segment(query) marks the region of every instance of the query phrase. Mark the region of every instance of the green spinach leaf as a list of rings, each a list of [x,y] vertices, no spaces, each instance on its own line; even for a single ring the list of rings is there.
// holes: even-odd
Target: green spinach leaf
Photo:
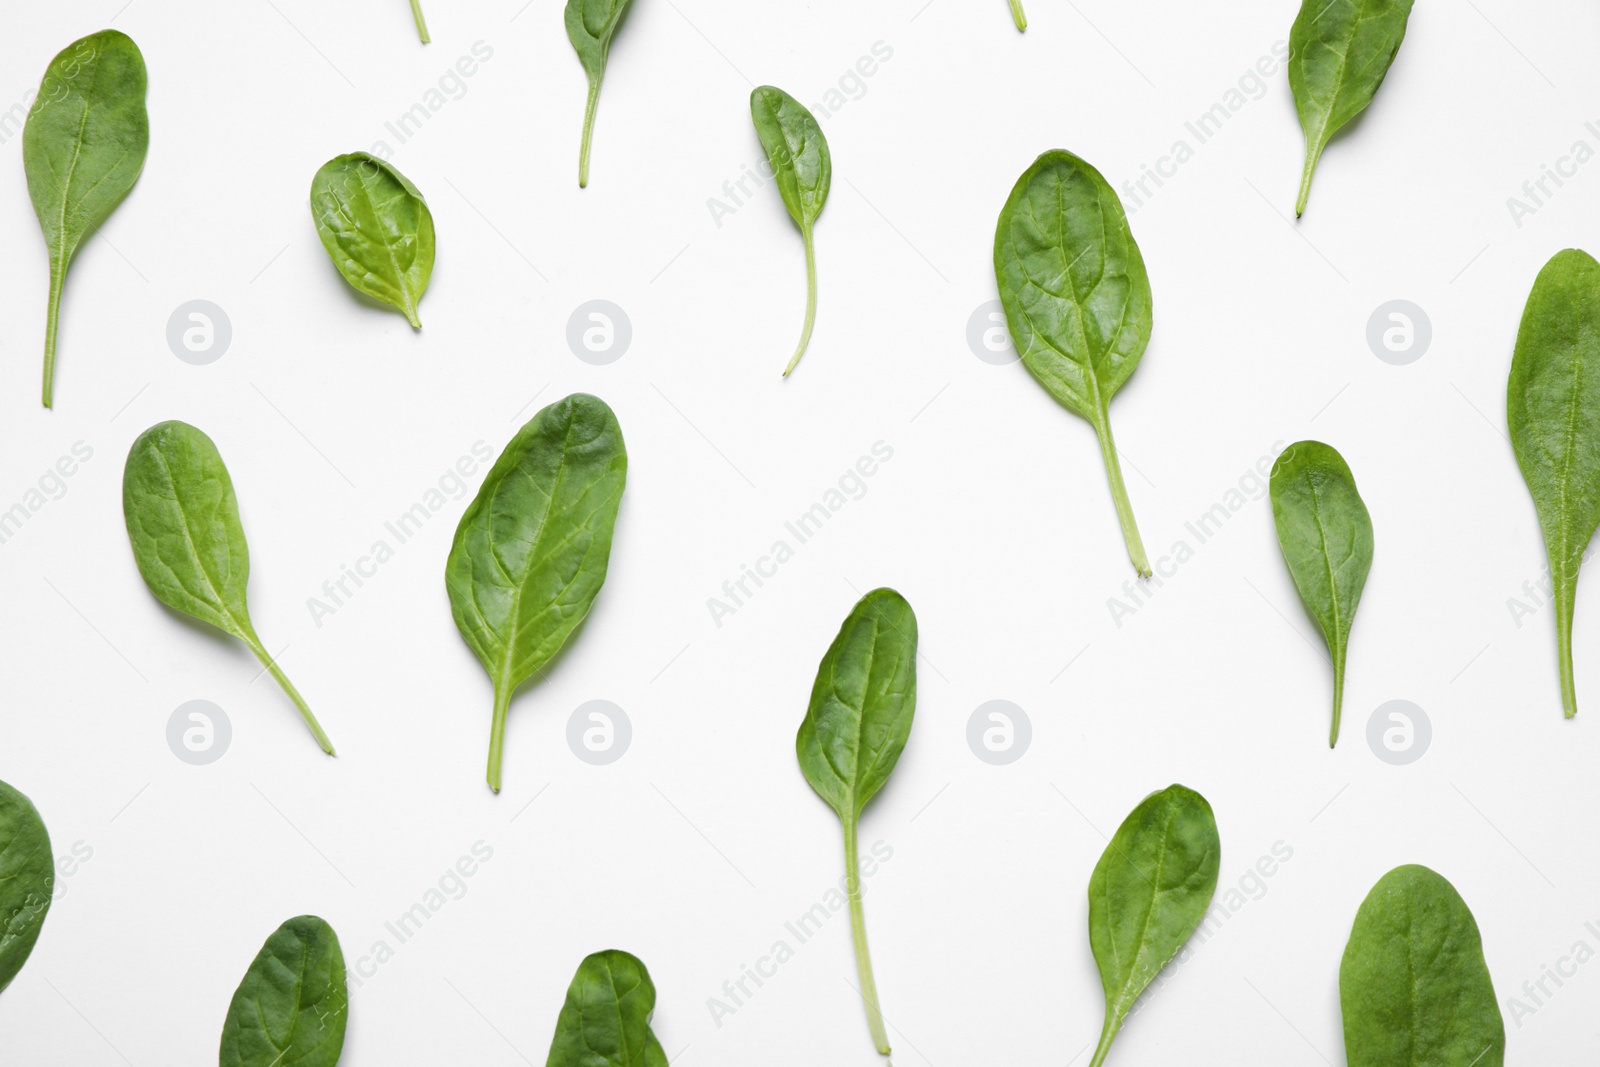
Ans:
[[[1332,659],[1334,678],[1330,747],[1336,745],[1339,733],[1349,633],[1372,561],[1374,541],[1371,520],[1348,465],[1335,449],[1318,441],[1303,441],[1290,445],[1276,460],[1270,476],[1270,493],[1279,544],[1287,567],[1306,609],[1320,627]]]
[[[1433,1067],[1503,1067],[1505,1046],[1504,1028],[1474,917],[1454,887],[1443,877],[1424,866],[1408,865],[1391,870],[1374,887],[1358,910],[1340,968],[1340,996],[1348,1067],[1395,1067],[1400,1064]]]
[[[82,241],[104,222],[136,183],[147,155],[149,133],[146,106],[147,72],[141,52],[129,37],[111,29],[79,39],[57,55],[48,66],[23,130],[23,158],[30,196],[48,248],[50,273],[42,400],[45,407],[51,407],[61,297],[68,268]]]
[[[606,577],[614,527],[626,481],[627,457],[620,427],[611,409],[599,398],[575,393],[539,411],[506,446],[459,522],[447,563],[446,584],[456,625],[493,680],[494,704],[487,779],[494,792],[500,791],[502,756],[508,706],[515,688],[550,662],[586,616]]]
[[[1010,4],[1011,10],[1014,20],[1019,32],[1025,31],[1027,27],[1027,23],[1021,2],[1021,0],[1010,0]]]
[[[1519,329],[1507,387],[1507,416],[1511,442],[1538,514],[1549,562],[1557,636],[1560,683],[1565,717],[1577,714],[1572,652],[1572,629],[1576,589],[1584,554],[1600,523],[1600,264],[1582,250],[1570,249],[1559,252],[1541,269],[1527,301]]]
[[[581,963],[571,983],[559,1016],[546,1067],[667,1067],[667,1056],[649,1025],[657,993],[644,964],[629,953],[614,949],[588,955]]]
[[[591,142],[600,91],[613,38],[633,0],[567,0],[564,16],[567,33],[585,71],[589,85],[581,142],[579,180],[580,188],[587,185]]]
[[[996,278],[1010,333],[1025,366],[1056,400],[1094,426],[1131,562],[1141,578],[1152,575],[1125,487],[1109,418],[1109,400],[1137,369],[1152,331],[1152,296],[1146,268],[1117,194],[1094,167],[1067,151],[1055,150],[1043,153],[1016,183],[999,217],[994,249]]]
[[[1320,155],[1336,132],[1368,107],[1393,62],[1404,36],[1413,0],[1304,0],[1291,29],[1288,77],[1305,136],[1306,150],[1302,181],[1296,206],[1296,217],[1303,215]]]
[[[1188,940],[1205,915],[1217,885],[1221,846],[1211,807],[1201,795],[1180,785],[1173,785],[1144,799],[1119,827],[1096,866],[1089,884],[1089,930],[1091,946],[1101,975],[1106,1004],[1103,1032],[1089,1067],[1100,1067],[1135,1001]]]
[[[760,86],[751,93],[750,106],[757,135],[772,167],[781,198],[803,238],[807,276],[807,306],[801,338],[795,352],[782,374],[786,377],[792,372],[807,348],[815,321],[817,294],[813,231],[831,187],[831,157],[825,136],[811,113],[788,93],[771,86]]]
[[[294,702],[322,749],[331,756],[335,749],[308,706],[255,633],[247,609],[249,554],[231,478],[213,441],[197,428],[176,420],[153,425],[136,439],[126,461],[123,486],[124,517],[137,567],[152,593],[167,606],[205,622],[243,641]]]
[[[420,4],[420,0],[411,0],[411,7],[414,18],[421,42],[427,44],[431,41]]]
[[[807,713],[796,738],[797,759],[809,784],[835,811],[843,826],[848,893],[856,960],[872,1038],[878,1051],[887,1057],[890,1047],[879,1004],[865,930],[857,836],[861,811],[887,782],[908,740],[916,703],[917,620],[909,603],[895,590],[880,587],[860,598],[820,662]]]
[[[6,783],[0,781],[0,992],[8,986],[28,959],[35,945],[52,902],[55,873],[54,860],[48,833],[39,813],[27,797]]]
[[[393,166],[367,153],[357,152],[333,158],[316,172],[311,188],[310,205],[318,235],[341,275],[357,290],[401,311],[413,327],[421,329],[417,308],[430,280],[435,258],[435,233],[432,215],[420,191]]]
[[[320,917],[305,915],[287,920],[266,940],[234,994],[221,1037],[219,1067],[334,1067],[341,1057],[348,1018],[347,975],[341,948],[334,930]]]

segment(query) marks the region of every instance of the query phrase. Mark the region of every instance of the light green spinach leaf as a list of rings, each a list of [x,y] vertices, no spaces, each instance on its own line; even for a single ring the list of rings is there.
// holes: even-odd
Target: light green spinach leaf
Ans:
[[[579,183],[582,188],[587,186],[591,142],[600,91],[613,39],[633,0],[567,0],[564,16],[567,33],[585,71],[589,85],[581,142]]]
[[[1340,997],[1348,1067],[1503,1067],[1505,1046],[1504,1029],[1474,916],[1453,886],[1444,877],[1421,865],[1398,866],[1379,880],[1359,908],[1340,967]]]
[[[857,836],[861,811],[887,782],[907,742],[915,710],[918,624],[910,604],[896,591],[882,587],[866,594],[853,608],[820,663],[806,716],[797,734],[796,751],[803,774],[816,793],[834,809],[843,826],[848,896],[857,966],[871,1034],[877,1050],[887,1057],[890,1047],[879,1004],[865,930]]]
[[[1305,136],[1306,154],[1296,209],[1297,217],[1303,215],[1319,157],[1336,132],[1368,107],[1386,75],[1403,40],[1413,0],[1304,0],[1291,29],[1288,77]]]
[[[0,781],[0,992],[8,986],[26,962],[34,948],[53,900],[55,869],[49,835],[37,810],[27,797],[6,783]]]
[[[190,424],[175,420],[154,425],[136,439],[126,460],[123,487],[124,517],[137,567],[153,594],[168,607],[205,622],[243,641],[290,696],[325,753],[335,755],[333,746],[306,703],[253,630],[247,606],[248,549],[229,472],[210,437]]]
[[[1205,915],[1215,891],[1220,863],[1220,840],[1211,807],[1201,795],[1180,785],[1173,785],[1144,799],[1119,827],[1096,866],[1089,884],[1089,930],[1091,947],[1101,975],[1106,1004],[1103,1032],[1089,1067],[1100,1067],[1135,1001],[1188,940]]]
[[[587,615],[606,577],[614,527],[626,481],[627,457],[620,427],[611,409],[600,398],[575,393],[539,411],[507,445],[459,522],[447,563],[446,584],[456,625],[494,682],[494,708],[486,780],[499,793],[507,708],[515,688],[550,662]]]
[[[1507,417],[1511,442],[1537,511],[1548,555],[1557,637],[1559,673],[1565,717],[1577,714],[1572,651],[1573,615],[1579,572],[1586,550],[1600,523],[1600,264],[1582,250],[1570,249],[1559,252],[1541,269],[1527,301],[1519,329],[1507,387]]]
[[[750,106],[756,132],[773,170],[781,198],[803,238],[807,277],[807,305],[801,338],[794,354],[783,373],[786,378],[795,368],[808,346],[815,320],[817,292],[813,231],[828,196],[831,184],[831,156],[826,139],[812,114],[792,96],[772,86],[760,86],[751,93]]]
[[[433,217],[420,191],[393,166],[363,151],[333,158],[319,169],[311,186],[310,205],[319,238],[342,276],[357,290],[401,311],[413,327],[420,329],[418,306],[430,279],[435,259],[436,242]]]
[[[1109,419],[1110,399],[1135,371],[1147,347],[1152,329],[1152,294],[1146,268],[1117,194],[1094,167],[1067,151],[1055,150],[1043,153],[1016,183],[999,217],[994,248],[996,278],[1010,333],[1025,366],[1056,400],[1094,426],[1130,558],[1140,577],[1150,577],[1151,571],[1128,498]]]
[[[657,994],[644,963],[628,953],[617,949],[590,954],[581,963],[571,983],[559,1016],[546,1067],[667,1067],[667,1056],[649,1025]]]
[[[341,1057],[348,1019],[347,972],[339,941],[332,927],[318,916],[303,915],[286,921],[266,940],[233,996],[222,1033],[219,1059],[220,1067],[334,1067]]]
[[[147,73],[141,52],[129,37],[113,29],[82,37],[57,55],[48,66],[23,130],[23,158],[30,196],[48,248],[50,273],[42,400],[45,407],[51,407],[61,297],[70,262],[85,238],[98,228],[130,191],[140,175],[148,150]]]
[[[1270,476],[1270,493],[1279,544],[1287,567],[1306,609],[1319,626],[1332,658],[1334,681],[1330,747],[1336,745],[1339,733],[1349,633],[1372,561],[1374,543],[1372,522],[1347,464],[1335,449],[1318,441],[1302,441],[1291,445],[1277,458]]]

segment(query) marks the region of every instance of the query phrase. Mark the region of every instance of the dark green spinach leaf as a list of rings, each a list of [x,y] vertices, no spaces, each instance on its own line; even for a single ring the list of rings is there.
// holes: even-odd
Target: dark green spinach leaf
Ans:
[[[0,992],[8,986],[28,959],[36,943],[53,899],[55,873],[54,860],[48,833],[39,813],[27,797],[6,783],[0,781]]]
[[[1296,205],[1296,217],[1303,215],[1320,155],[1336,132],[1368,107],[1390,67],[1403,39],[1413,0],[1304,0],[1291,29],[1288,75],[1305,136],[1306,150],[1302,181]]]
[[[803,774],[816,793],[829,803],[843,823],[847,884],[856,960],[872,1038],[878,1051],[887,1057],[890,1047],[879,1004],[865,930],[857,836],[861,811],[887,782],[909,738],[916,702],[917,619],[908,602],[893,589],[880,588],[866,594],[854,607],[820,663],[807,712],[796,739],[796,752]]]
[[[175,420],[155,425],[136,438],[126,461],[123,488],[124,517],[136,563],[150,591],[168,607],[206,622],[242,640],[290,696],[325,753],[335,755],[333,746],[306,703],[253,630],[247,607],[249,556],[231,478],[211,438],[190,424]]]
[[[333,158],[316,172],[309,200],[319,238],[342,276],[357,290],[401,311],[413,327],[421,329],[417,307],[428,285],[434,264],[436,243],[433,217],[420,191],[393,166],[362,151]]]
[[[584,68],[589,84],[580,151],[580,188],[587,185],[591,142],[600,91],[613,38],[633,0],[567,0],[564,17],[567,34]]]
[[[1089,1067],[1100,1067],[1135,1001],[1188,940],[1208,910],[1217,884],[1221,846],[1211,806],[1201,795],[1180,785],[1173,785],[1144,799],[1119,827],[1096,866],[1089,885],[1089,930],[1091,946],[1101,975],[1106,1004],[1103,1032]]]
[[[1474,916],[1450,882],[1424,866],[1408,865],[1391,870],[1374,887],[1358,910],[1340,968],[1340,996],[1348,1067],[1503,1067],[1505,1046],[1504,1029]]]
[[[813,231],[831,187],[831,157],[825,136],[811,113],[788,93],[771,86],[760,86],[751,93],[750,106],[757,135],[772,167],[781,198],[803,237],[807,277],[807,306],[801,337],[795,352],[783,373],[785,378],[792,372],[807,348],[815,321],[817,294]]]
[[[571,983],[557,1025],[545,1067],[667,1067],[667,1057],[649,1025],[657,993],[644,964],[629,953],[616,949],[590,954],[581,963]]]
[[[614,527],[626,479],[627,457],[620,427],[611,409],[595,396],[574,394],[539,411],[507,445],[459,522],[447,563],[446,584],[456,625],[494,682],[494,706],[487,779],[494,792],[500,791],[503,746],[508,706],[515,688],[550,662],[586,616],[606,577]]]
[[[1372,522],[1347,464],[1335,449],[1318,441],[1303,441],[1290,445],[1276,460],[1270,476],[1270,492],[1278,539],[1283,556],[1304,605],[1319,626],[1331,655],[1334,677],[1330,748],[1336,744],[1339,733],[1349,633],[1372,561],[1374,543]]]
[[[141,52],[129,37],[113,29],[82,37],[57,55],[48,66],[23,130],[23,158],[30,196],[48,248],[50,272],[42,399],[45,407],[51,407],[60,303],[68,267],[84,239],[104,222],[137,181],[147,154],[149,136],[146,106],[147,72]]]
[[[1152,331],[1152,296],[1146,268],[1117,194],[1094,167],[1067,151],[1055,150],[1043,153],[1016,183],[999,217],[994,248],[996,278],[1010,333],[1025,366],[1056,400],[1094,426],[1130,558],[1141,578],[1152,574],[1127,495],[1109,419],[1109,400],[1137,369]]]
[[[222,1032],[219,1067],[334,1067],[341,1057],[348,1018],[347,971],[337,935],[322,918],[306,915],[287,920],[266,940],[234,994]]]

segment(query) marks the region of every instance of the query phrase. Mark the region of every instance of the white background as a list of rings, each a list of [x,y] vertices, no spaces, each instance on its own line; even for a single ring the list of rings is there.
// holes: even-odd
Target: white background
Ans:
[[[1090,428],[1054,403],[1020,367],[981,363],[966,342],[968,316],[994,296],[993,223],[1017,175],[1045,148],[1070,147],[1120,185],[1157,160],[1289,33],[1294,0],[1206,3],[1031,0],[1021,36],[1001,0],[638,1],[612,52],[586,191],[574,179],[585,83],[554,0],[428,0],[434,44],[418,44],[405,0],[76,0],[28,7],[0,38],[0,109],[28,99],[52,54],[108,24],[134,36],[150,67],[151,154],[137,188],[75,262],[65,298],[54,412],[37,405],[47,274],[15,135],[1,143],[0,508],[16,503],[78,440],[94,455],[0,550],[0,775],[38,803],[59,855],[87,847],[0,1011],[8,1063],[148,1066],[210,1062],[233,989],[265,936],[288,916],[314,911],[335,925],[352,968],[476,841],[494,850],[467,887],[353,993],[346,1064],[542,1064],[567,982],[584,953],[621,946],[645,959],[660,991],[655,1026],[674,1064],[874,1064],[842,914],[719,1027],[707,1006],[843,873],[838,824],[798,773],[792,746],[818,659],[860,591],[891,584],[917,609],[923,638],[918,717],[904,759],[861,831],[895,852],[868,884],[867,917],[898,1064],[1083,1063],[1102,1023],[1084,889],[1105,837],[1146,793],[1179,780],[1210,798],[1222,833],[1224,890],[1281,842],[1294,853],[1126,1026],[1113,1063],[1343,1063],[1336,974],[1353,913],[1371,885],[1395,864],[1424,862],[1452,880],[1476,914],[1517,1064],[1590,1062],[1600,1038],[1600,965],[1588,965],[1517,1026],[1508,1002],[1600,921],[1594,768],[1600,699],[1600,574],[1580,586],[1576,638],[1580,716],[1562,721],[1549,610],[1515,621],[1507,603],[1545,567],[1536,518],[1504,434],[1504,386],[1520,311],[1537,269],[1562,246],[1600,246],[1600,163],[1587,165],[1519,228],[1505,203],[1600,119],[1599,11],[1578,1],[1424,0],[1374,108],[1326,151],[1304,221],[1292,222],[1303,144],[1282,67],[1132,218],[1155,288],[1156,328],[1145,362],[1111,408],[1133,502],[1154,560],[1185,539],[1196,553],[1118,627],[1106,605],[1131,576]],[[501,796],[483,785],[491,686],[453,626],[441,577],[462,494],[319,628],[306,605],[479,440],[496,453],[536,408],[578,389],[604,396],[621,418],[632,462],[607,585],[567,656],[513,702]],[[119,505],[122,458],[140,430],[173,417],[211,433],[232,471],[253,553],[253,618],[340,748],[329,760],[244,648],[185,624],[147,593],[131,560]],[[1184,529],[1280,444],[1315,435],[1343,451],[1375,519],[1377,554],[1352,640],[1343,740],[1326,747],[1330,670],[1283,567],[1260,489],[1204,546]],[[381,141],[430,200],[440,241],[421,331],[354,297],[315,239],[306,189],[322,161]],[[781,382],[803,309],[802,244],[770,184],[717,226],[706,202],[760,157],[746,102],[752,83],[776,83],[813,106],[880,40],[894,53],[823,125],[834,155],[834,191],[817,231],[821,307],[809,355]],[[880,439],[894,458],[746,604],[716,627],[706,605]],[[615,700],[632,718],[633,747],[610,767],[583,764],[565,744],[568,714],[589,699]],[[166,720],[189,699],[214,700],[232,718],[233,746],[217,764],[192,768],[168,750]],[[1388,766],[1366,744],[1366,719],[1390,699],[1414,700],[1433,721],[1433,747],[1413,766]],[[595,297],[626,308],[635,337],[619,362],[591,367],[567,348],[568,316]],[[1033,746],[1010,767],[980,763],[965,741],[972,710],[999,697],[1027,710]],[[226,309],[233,346],[209,367],[181,363],[165,341],[172,310],[200,297]],[[1434,341],[1411,366],[1381,363],[1364,339],[1372,310],[1399,297],[1426,309]],[[408,144],[384,131],[480,40],[494,53]]]

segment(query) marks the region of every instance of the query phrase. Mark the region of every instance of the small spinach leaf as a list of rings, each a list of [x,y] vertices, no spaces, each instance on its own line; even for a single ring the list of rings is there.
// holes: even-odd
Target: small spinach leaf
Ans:
[[[293,700],[323,750],[332,756],[335,749],[308,706],[256,635],[247,610],[249,555],[231,478],[211,438],[193,426],[176,420],[153,425],[136,439],[126,461],[123,486],[124,517],[137,566],[151,592],[168,607],[206,622],[243,641]]]
[[[431,39],[426,24],[420,4],[420,0],[411,0],[411,7],[414,18],[421,42],[425,44],[430,43]]]
[[[559,1016],[546,1067],[667,1067],[667,1056],[649,1025],[657,993],[644,964],[629,953],[615,949],[591,954],[581,963],[571,983]]]
[[[310,205],[319,238],[341,274],[355,289],[401,311],[413,327],[421,329],[417,307],[428,285],[435,259],[435,233],[432,215],[420,191],[393,166],[363,151],[333,158],[316,172],[311,188]]]
[[[1016,183],[999,217],[994,248],[996,278],[1010,333],[1025,366],[1056,400],[1094,426],[1131,562],[1141,578],[1152,575],[1125,487],[1109,419],[1109,400],[1137,369],[1152,331],[1152,296],[1146,268],[1117,194],[1094,167],[1067,151],[1055,150],[1043,153]]]
[[[0,781],[0,992],[8,986],[28,959],[36,943],[53,899],[55,870],[49,835],[39,813],[27,797],[6,783]]]
[[[1019,32],[1025,31],[1027,27],[1027,23],[1021,2],[1021,0],[1010,0],[1010,4],[1011,10],[1014,20]]]
[[[494,709],[486,780],[499,793],[507,711],[512,694],[521,683],[548,664],[587,615],[605,580],[614,528],[626,479],[627,457],[620,427],[611,409],[600,398],[576,393],[539,411],[506,446],[459,522],[447,563],[446,584],[456,625],[494,682]]]
[[[1335,449],[1318,441],[1301,441],[1289,446],[1274,463],[1270,479],[1270,492],[1278,539],[1283,556],[1304,605],[1320,627],[1332,659],[1334,678],[1330,748],[1336,744],[1339,732],[1348,638],[1372,560],[1374,543],[1371,520],[1348,465]]]
[[[23,131],[24,164],[30,196],[48,248],[50,272],[42,403],[51,406],[61,296],[68,268],[83,240],[107,219],[137,181],[147,154],[149,135],[146,106],[147,72],[141,52],[129,36],[108,29],[80,39],[59,53],[48,66]]]
[[[1465,902],[1446,879],[1424,866],[1409,865],[1396,868],[1379,880],[1359,908],[1340,967],[1340,997],[1348,1067],[1392,1067],[1401,1063],[1431,1067],[1503,1067],[1505,1046],[1504,1027],[1485,960],[1478,927]]]
[[[1288,77],[1305,136],[1306,154],[1296,209],[1297,217],[1303,215],[1319,157],[1334,134],[1369,105],[1393,62],[1404,36],[1413,0],[1304,0],[1291,29]]]
[[[287,920],[266,940],[233,996],[221,1036],[219,1067],[335,1067],[341,1056],[348,1018],[346,967],[337,936],[329,924],[319,917],[307,915]]]
[[[1201,795],[1177,784],[1144,799],[1119,827],[1096,866],[1089,885],[1089,928],[1091,947],[1101,975],[1106,1004],[1103,1032],[1089,1067],[1100,1067],[1135,1001],[1188,940],[1205,915],[1217,885],[1221,846],[1211,807]]]
[[[1507,414],[1510,440],[1536,508],[1548,555],[1557,635],[1560,683],[1565,717],[1577,714],[1572,652],[1572,626],[1579,571],[1588,546],[1600,524],[1600,354],[1600,263],[1579,249],[1559,251],[1540,271],[1527,301],[1519,328],[1507,388]]]
[[[600,91],[613,38],[633,0],[567,0],[564,16],[567,33],[585,71],[589,85],[581,142],[579,183],[582,188],[587,186],[591,142]]]
[[[801,337],[795,353],[782,374],[786,377],[792,372],[807,348],[815,320],[817,292],[813,231],[831,187],[831,156],[826,139],[812,114],[788,93],[771,86],[760,86],[751,93],[750,106],[757,135],[772,167],[781,198],[803,237],[807,276],[807,307]]]
[[[882,587],[866,594],[853,608],[820,663],[807,712],[796,739],[797,758],[809,785],[834,809],[842,823],[845,844],[847,885],[856,958],[871,1034],[877,1050],[887,1057],[890,1048],[879,1004],[865,930],[857,836],[860,813],[887,782],[908,740],[915,710],[916,682],[917,619],[908,602],[896,591]]]

